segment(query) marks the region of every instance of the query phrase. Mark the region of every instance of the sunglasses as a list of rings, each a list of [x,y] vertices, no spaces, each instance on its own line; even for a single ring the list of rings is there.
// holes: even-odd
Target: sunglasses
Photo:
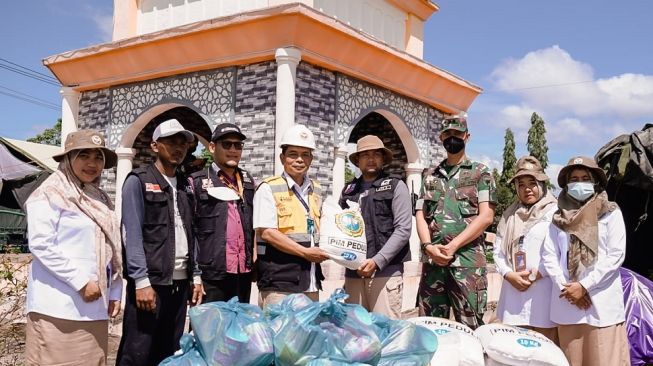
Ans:
[[[228,150],[232,148],[230,147],[234,147],[237,150],[242,150],[244,145],[244,143],[240,141],[221,141],[219,142],[223,149]]]

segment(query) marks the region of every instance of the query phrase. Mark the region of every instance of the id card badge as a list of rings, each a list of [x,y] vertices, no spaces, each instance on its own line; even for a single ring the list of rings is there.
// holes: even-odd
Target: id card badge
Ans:
[[[526,270],[526,253],[520,250],[514,254],[514,259],[515,271],[517,272],[521,272]]]
[[[524,238],[522,235],[519,239],[518,246],[518,250],[514,255],[513,261],[515,269],[518,272],[525,271],[527,267],[526,258],[526,254],[524,250]]]
[[[315,230],[315,223],[313,218],[307,217],[307,230],[309,234],[313,234]]]

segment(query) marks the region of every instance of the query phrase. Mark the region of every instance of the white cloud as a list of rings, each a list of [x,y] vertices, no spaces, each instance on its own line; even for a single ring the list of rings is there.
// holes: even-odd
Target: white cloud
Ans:
[[[551,124],[547,129],[547,142],[551,145],[566,145],[572,148],[575,146],[580,148],[585,142],[594,140],[598,137],[595,129],[593,129],[578,119],[574,118],[565,118]]]
[[[541,111],[546,111],[553,115],[571,114],[582,117],[611,115],[626,118],[641,117],[653,114],[653,76],[629,73],[603,79],[595,79],[592,67],[588,64],[573,59],[569,53],[557,46],[530,52],[520,59],[509,59],[504,61],[495,68],[491,75],[496,89],[523,98],[524,102]]]
[[[501,126],[507,128],[511,128],[513,132],[523,130],[527,130],[530,126],[530,118],[534,110],[531,106],[523,105],[510,105],[501,109],[499,112],[498,118]]]
[[[470,155],[469,158],[472,160],[482,163],[488,167],[492,170],[496,168],[499,172],[501,172],[503,164],[501,160],[499,160],[487,155],[483,155],[477,156]]]
[[[565,165],[557,164],[549,163],[549,164],[545,170],[545,172],[549,178],[551,183],[555,186],[557,187],[558,186],[557,182],[557,178],[560,171],[564,166]]]

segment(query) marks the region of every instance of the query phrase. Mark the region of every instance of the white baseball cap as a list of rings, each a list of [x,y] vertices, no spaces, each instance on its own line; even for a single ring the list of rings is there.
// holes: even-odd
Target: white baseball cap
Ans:
[[[178,133],[182,133],[186,138],[188,142],[194,141],[194,137],[193,133],[185,129],[178,120],[174,119],[170,119],[163,122],[157,126],[152,136],[152,140],[157,142],[159,138],[167,137],[174,135]]]

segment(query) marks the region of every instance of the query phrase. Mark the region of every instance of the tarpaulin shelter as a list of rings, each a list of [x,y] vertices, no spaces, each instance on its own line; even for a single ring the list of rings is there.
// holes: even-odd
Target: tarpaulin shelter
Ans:
[[[26,219],[23,205],[33,190],[41,184],[58,165],[50,156],[60,152],[60,147],[33,143],[0,137],[0,250],[6,245],[21,245],[25,243]]]
[[[653,124],[646,124],[642,130],[619,136],[602,147],[595,156],[596,161],[606,172],[608,176],[608,182],[607,191],[610,199],[616,202],[621,208],[625,222],[627,237],[627,248],[624,266],[646,277],[653,278],[653,247],[650,242],[653,235]]]

